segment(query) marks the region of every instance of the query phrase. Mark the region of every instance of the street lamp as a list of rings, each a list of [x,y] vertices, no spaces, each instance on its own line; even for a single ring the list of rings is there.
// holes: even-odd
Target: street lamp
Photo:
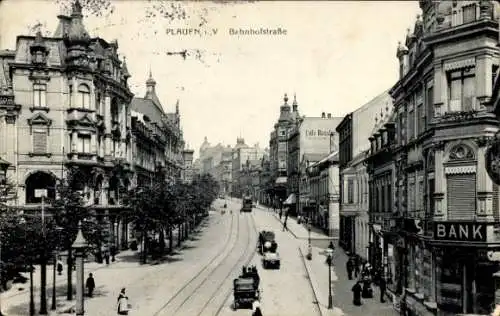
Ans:
[[[329,288],[328,305],[328,309],[333,309],[333,304],[332,289],[331,284],[332,280],[331,275],[331,269],[333,258],[333,249],[331,248],[327,248],[326,250],[327,256],[327,260],[329,272]]]
[[[84,237],[81,228],[81,221],[78,224],[78,231],[76,239],[72,245],[75,255],[77,280],[76,289],[76,315],[79,316],[84,315],[84,259],[85,251],[87,247],[87,242]]]
[[[0,168],[2,172],[0,184],[2,186],[6,184],[6,175],[8,167],[11,165],[10,163],[0,158]],[[1,258],[1,234],[0,236],[0,286],[2,286],[2,291],[3,289],[3,280],[1,266],[2,263]],[[1,301],[0,303],[0,316],[3,316],[3,314],[1,310]],[[1,197],[2,199],[5,197]]]
[[[312,258],[312,254],[311,237],[311,223],[308,221],[307,227],[308,231],[308,249],[306,258],[309,260],[313,259]]]

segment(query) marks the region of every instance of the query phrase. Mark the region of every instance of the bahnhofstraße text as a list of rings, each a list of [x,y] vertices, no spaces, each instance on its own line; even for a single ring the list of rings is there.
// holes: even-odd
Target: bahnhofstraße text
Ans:
[[[216,28],[209,28],[205,29],[195,28],[166,28],[166,35],[175,36],[213,36],[226,33],[227,35],[234,36],[280,36],[287,35],[287,29],[280,27],[271,28],[265,27],[247,27],[243,28],[228,28],[223,32]]]

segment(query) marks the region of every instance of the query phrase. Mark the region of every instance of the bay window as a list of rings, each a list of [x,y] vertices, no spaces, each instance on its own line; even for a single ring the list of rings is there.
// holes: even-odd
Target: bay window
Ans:
[[[90,90],[88,86],[83,84],[81,84],[78,88],[78,96],[77,103],[78,101],[78,106],[85,109],[90,109]]]
[[[90,145],[91,141],[91,135],[80,135],[82,134],[78,135],[78,152],[83,153],[90,153],[91,151]]]
[[[472,111],[475,107],[475,82],[474,67],[468,67],[457,71],[448,72],[449,105],[449,112]]]

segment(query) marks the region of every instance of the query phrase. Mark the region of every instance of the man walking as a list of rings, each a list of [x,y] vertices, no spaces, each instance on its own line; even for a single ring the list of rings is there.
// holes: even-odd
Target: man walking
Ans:
[[[349,281],[350,280],[352,280],[352,276],[353,268],[354,268],[353,266],[353,262],[352,258],[349,258],[346,263],[346,267]]]
[[[93,292],[95,287],[95,283],[92,272],[91,274],[90,272],[89,275],[86,281],[86,287],[88,290],[88,296],[91,297],[93,296]]]
[[[381,303],[385,303],[386,285],[386,281],[384,276],[382,275],[380,278],[379,282],[380,296],[380,301]]]

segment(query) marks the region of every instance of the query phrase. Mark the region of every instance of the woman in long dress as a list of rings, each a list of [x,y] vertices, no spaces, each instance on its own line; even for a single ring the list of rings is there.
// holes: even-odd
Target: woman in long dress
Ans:
[[[117,311],[118,315],[128,315],[129,309],[128,302],[128,298],[125,293],[126,288],[122,288],[117,300]]]
[[[361,281],[357,281],[352,288],[353,296],[353,304],[357,306],[358,306],[362,305],[361,300],[361,294],[362,290]]]

